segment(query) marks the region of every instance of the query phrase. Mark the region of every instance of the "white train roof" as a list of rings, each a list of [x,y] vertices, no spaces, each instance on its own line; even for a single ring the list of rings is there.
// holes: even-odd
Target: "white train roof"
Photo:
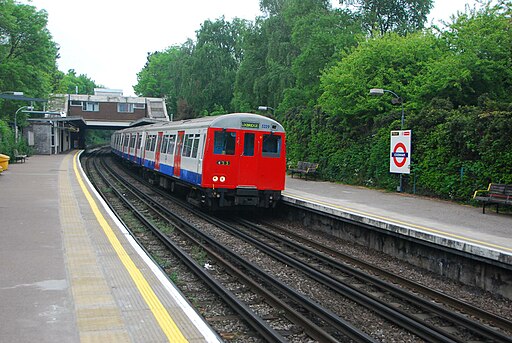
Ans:
[[[224,128],[247,129],[278,132],[284,132],[283,126],[273,119],[260,115],[248,113],[233,113],[216,116],[210,116],[184,120],[178,121],[166,122],[136,127],[121,130],[122,132],[155,131],[170,129],[184,129],[208,127],[219,128]]]

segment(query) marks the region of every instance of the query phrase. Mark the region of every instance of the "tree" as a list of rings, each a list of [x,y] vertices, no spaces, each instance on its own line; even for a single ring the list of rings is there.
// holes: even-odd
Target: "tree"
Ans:
[[[444,31],[439,34],[441,40],[445,46],[447,53],[442,55],[433,63],[429,67],[424,75],[416,80],[417,94],[421,95],[426,102],[434,96],[449,99],[455,106],[468,105],[477,105],[480,97],[484,95],[491,100],[504,104],[508,104],[512,102],[512,36],[510,32],[512,28],[511,20],[512,10],[512,1],[503,1],[496,5],[491,5],[490,1],[478,10],[474,9],[455,18],[453,23]]]
[[[52,40],[52,36],[46,27],[47,23],[47,13],[43,10],[37,12],[34,6],[18,4],[11,0],[0,0],[0,85],[0,89],[7,90],[24,90],[34,96],[46,95],[51,89],[51,76],[57,71],[56,62],[58,55],[58,48]]]
[[[422,29],[433,6],[433,0],[339,0],[340,4],[354,7],[356,11],[361,17],[364,30],[371,35],[375,33],[382,35],[393,32],[403,35]]]
[[[236,74],[243,56],[242,42],[248,29],[248,23],[244,20],[234,18],[233,22],[228,22],[221,18],[214,21],[207,20],[201,25],[201,29],[196,32],[196,42],[189,40],[181,46],[174,46],[163,52],[156,52],[148,55],[148,60],[144,68],[138,75],[138,83],[135,87],[135,91],[140,95],[165,97],[171,113],[176,114],[175,118],[188,118],[209,113],[230,110]]]
[[[50,33],[47,28],[47,13],[43,10],[37,12],[34,6],[19,4],[12,0],[0,0],[0,91],[22,91],[28,96],[45,98],[53,89],[53,82],[58,72],[55,61],[58,57],[58,47],[53,41]],[[11,102],[0,102],[0,116],[12,115],[21,104],[10,101]]]
[[[75,70],[69,69],[67,74],[60,73],[57,81],[56,79],[56,87],[54,92],[60,94],[94,94],[94,88],[102,88],[102,86],[96,84],[94,80],[90,79],[87,75],[83,74],[77,76]]]

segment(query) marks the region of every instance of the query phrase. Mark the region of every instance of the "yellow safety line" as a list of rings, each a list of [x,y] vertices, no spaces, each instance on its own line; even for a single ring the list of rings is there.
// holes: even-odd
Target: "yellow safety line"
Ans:
[[[172,319],[169,314],[156,295],[147,281],[131,259],[123,247],[110,226],[100,211],[94,199],[85,185],[77,167],[77,152],[74,157],[73,162],[73,167],[80,186],[84,194],[87,199],[96,218],[118,256],[130,275],[159,324],[169,341],[173,343],[178,342],[188,342]]]
[[[446,236],[463,240],[498,249],[507,251],[512,252],[512,248],[502,246],[491,243],[485,242],[470,238],[446,232],[440,230],[434,229],[411,223],[400,221],[395,219],[382,216],[371,213],[366,212],[353,209],[315,199],[304,197],[299,196],[293,193],[285,192],[284,195],[290,194],[288,195],[299,199],[308,201],[329,206],[337,208],[343,210],[356,213],[362,215],[372,218],[380,219],[394,223],[411,227],[423,230],[428,232],[440,234]]]

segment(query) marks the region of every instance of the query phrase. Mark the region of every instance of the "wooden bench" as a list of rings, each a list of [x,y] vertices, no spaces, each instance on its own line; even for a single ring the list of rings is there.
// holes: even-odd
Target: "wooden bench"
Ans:
[[[15,163],[19,161],[23,163],[25,162],[27,155],[25,154],[19,154],[18,150],[16,149],[13,150],[14,158],[15,159],[13,159]]]
[[[473,199],[483,202],[483,212],[485,215],[485,209],[486,205],[491,204],[496,204],[496,213],[498,213],[500,204],[508,205],[512,205],[512,185],[502,184],[490,183],[486,190],[478,190],[474,192]]]
[[[289,169],[292,179],[295,174],[299,174],[299,177],[303,177],[301,176],[304,175],[306,180],[308,179],[308,175],[316,178],[317,174],[317,170],[319,165],[318,163],[314,163],[302,161],[299,161],[296,168]]]

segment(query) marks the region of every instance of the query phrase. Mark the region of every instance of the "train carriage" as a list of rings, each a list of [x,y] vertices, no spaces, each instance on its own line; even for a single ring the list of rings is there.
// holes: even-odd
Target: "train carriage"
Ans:
[[[284,187],[286,167],[285,144],[285,131],[279,123],[267,117],[246,113],[236,113],[225,115],[162,123],[121,130],[113,134],[111,143],[113,154],[140,167],[164,188],[173,189],[176,183],[189,187],[188,200],[193,203],[211,208],[245,205],[260,207],[274,207]]]

